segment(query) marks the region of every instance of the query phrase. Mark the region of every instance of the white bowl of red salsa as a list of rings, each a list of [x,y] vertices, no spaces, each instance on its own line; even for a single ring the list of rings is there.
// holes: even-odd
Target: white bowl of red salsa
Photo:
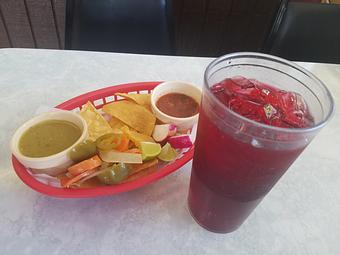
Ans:
[[[170,81],[159,84],[153,91],[151,97],[151,103],[152,109],[157,118],[164,123],[168,123],[175,124],[180,131],[192,128],[192,127],[198,120],[199,111],[199,107],[201,99],[201,89],[198,87],[190,83],[178,81]]]

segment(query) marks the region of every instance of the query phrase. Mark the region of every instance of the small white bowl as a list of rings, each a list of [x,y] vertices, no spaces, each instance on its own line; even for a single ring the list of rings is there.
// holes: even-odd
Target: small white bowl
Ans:
[[[156,105],[157,100],[162,96],[166,94],[173,93],[181,93],[188,96],[192,98],[200,105],[201,99],[201,95],[202,93],[200,88],[190,83],[179,81],[169,81],[160,84],[154,88],[151,97],[151,103],[152,109],[156,117],[160,120],[165,123],[171,123],[176,125],[179,131],[190,129],[198,120],[198,113],[192,117],[181,118],[170,116],[160,111]]]
[[[31,168],[34,173],[45,174],[55,176],[65,171],[65,169],[73,163],[69,156],[69,151],[77,144],[83,141],[87,138],[88,134],[88,130],[86,122],[80,115],[73,112],[62,110],[57,110],[57,111],[45,113],[37,116],[25,122],[22,126],[17,129],[12,138],[10,144],[13,155],[17,158],[20,163],[29,168]],[[75,143],[65,150],[53,155],[45,157],[34,158],[25,156],[20,152],[19,147],[19,142],[21,137],[27,129],[41,122],[48,120],[63,120],[72,122],[76,125],[81,129],[82,133],[80,137]]]

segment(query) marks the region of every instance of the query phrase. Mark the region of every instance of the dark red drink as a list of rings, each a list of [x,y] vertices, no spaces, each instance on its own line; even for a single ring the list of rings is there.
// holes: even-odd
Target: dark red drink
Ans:
[[[212,94],[205,92],[203,97],[196,143],[189,193],[189,207],[192,215],[200,225],[211,231],[223,233],[230,232],[238,228],[262,199],[270,190],[307,145],[299,134],[286,133],[279,130],[268,131],[255,124],[260,123],[272,126],[290,129],[307,128],[314,125],[314,121],[304,100],[299,94],[285,91],[262,83],[256,80],[249,80],[243,77],[236,77],[222,81],[210,87],[210,92],[224,105],[233,111],[225,112],[211,101]],[[240,116],[246,117],[248,121]]]

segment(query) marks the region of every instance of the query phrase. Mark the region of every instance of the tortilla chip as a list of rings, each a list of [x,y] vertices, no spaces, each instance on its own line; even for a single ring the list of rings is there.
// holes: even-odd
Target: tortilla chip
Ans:
[[[109,122],[109,124],[113,130],[115,130],[123,128],[123,127],[127,125],[125,124],[121,121],[118,119],[114,117],[112,117]]]
[[[109,124],[104,118],[97,110],[92,104],[91,102],[87,102],[87,104],[81,109],[80,114],[85,120],[88,126],[88,133],[89,135],[88,139],[94,141],[99,137],[103,135],[108,133],[112,133],[112,129]]]
[[[120,96],[130,101],[132,101],[144,107],[151,112],[152,112],[151,105],[151,94],[135,94],[119,93],[114,94]]]
[[[132,100],[134,102],[140,105],[151,105],[151,94],[135,94],[119,93],[114,94],[125,98],[126,99]]]
[[[139,149],[140,147],[140,143],[143,142],[155,142],[153,138],[150,136],[136,132],[137,131],[129,130],[126,126],[120,129],[128,136],[129,140],[133,142]]]
[[[156,120],[155,116],[149,111],[142,106],[132,102],[125,100],[116,101],[103,106],[103,111],[118,119],[123,122],[130,127],[138,131],[143,134],[150,136],[152,133]]]

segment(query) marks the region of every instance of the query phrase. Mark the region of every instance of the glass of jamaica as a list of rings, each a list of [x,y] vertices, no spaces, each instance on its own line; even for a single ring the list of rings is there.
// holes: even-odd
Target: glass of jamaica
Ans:
[[[323,83],[312,74],[292,62],[273,56],[256,53],[235,53],[220,57],[212,62],[205,71],[203,93],[190,184],[188,202],[190,212],[192,216],[201,226],[210,231],[220,233],[227,233],[236,230],[244,221],[321,129],[328,121],[334,110],[333,100],[328,90]]]

